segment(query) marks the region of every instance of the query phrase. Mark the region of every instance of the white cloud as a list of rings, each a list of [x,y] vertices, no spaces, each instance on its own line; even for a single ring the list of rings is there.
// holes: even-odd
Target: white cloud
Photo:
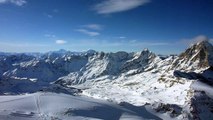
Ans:
[[[46,34],[43,36],[50,38],[54,38],[57,37],[53,34]]]
[[[48,46],[50,45],[43,44],[29,43],[10,43],[4,42],[0,42],[0,43],[2,46],[6,46],[9,47],[7,46],[12,47],[43,47]]]
[[[18,6],[22,6],[28,2],[25,0],[0,0],[0,4],[2,4],[9,3],[14,4]]]
[[[209,41],[213,46],[213,38],[210,38]]]
[[[98,11],[97,12],[97,13],[102,14],[107,14],[119,12],[130,10],[136,8],[145,4],[151,1],[149,0],[106,0],[102,2],[97,4],[94,6],[94,10]]]
[[[123,36],[118,37],[121,39],[125,39],[127,37]]]
[[[58,44],[62,45],[63,44],[67,43],[67,41],[63,40],[56,40],[55,43]]]
[[[138,41],[136,40],[130,40],[129,43],[136,43]]]
[[[143,41],[145,42],[135,40],[131,40],[127,41],[129,40],[126,41],[122,40],[114,41],[108,40],[92,39],[87,39],[85,40],[78,40],[78,42],[76,42],[72,43],[72,46],[84,46],[99,47],[113,47],[117,46],[118,47],[122,47],[123,49],[124,45],[126,47],[134,47],[147,46],[145,47],[150,46],[163,46],[170,45],[170,43],[164,42],[153,42]]]
[[[53,16],[49,14],[47,14],[48,19],[49,18],[53,18]]]
[[[91,31],[84,29],[78,29],[75,31],[77,31],[90,36],[97,36],[101,34],[98,32]]]
[[[182,39],[180,42],[189,46],[193,46],[192,45],[202,41],[205,41],[206,40],[211,42],[211,39],[208,39],[208,37],[204,35],[200,35],[193,38],[189,39]]]
[[[53,44],[39,43],[20,42],[22,41],[17,42],[13,41],[14,42],[0,42],[0,51],[7,52],[42,52],[51,50],[53,48]]]
[[[94,30],[102,30],[103,28],[103,26],[98,24],[90,24],[86,25],[83,25],[83,27]]]
[[[140,45],[155,46],[161,46],[170,45],[170,43],[164,42],[143,42],[139,43],[141,42],[134,44],[137,46],[137,44]]]
[[[8,0],[0,0],[0,3],[4,3],[8,2]]]
[[[43,14],[44,16],[49,18],[53,18],[53,15],[52,15],[48,13],[44,12]]]

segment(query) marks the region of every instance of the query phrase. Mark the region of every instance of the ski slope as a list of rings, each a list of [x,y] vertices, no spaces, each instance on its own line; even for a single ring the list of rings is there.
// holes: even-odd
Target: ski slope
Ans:
[[[73,120],[127,120],[131,119],[131,120],[154,119],[161,119],[152,112],[148,112],[150,111],[148,107],[140,107],[132,106],[126,107],[125,105],[121,106],[108,102],[89,98],[81,96],[76,96],[65,94],[60,94],[48,92],[44,93],[38,91],[37,93],[21,95],[11,96],[0,96],[0,119],[5,120],[9,120],[13,119],[20,120]]]

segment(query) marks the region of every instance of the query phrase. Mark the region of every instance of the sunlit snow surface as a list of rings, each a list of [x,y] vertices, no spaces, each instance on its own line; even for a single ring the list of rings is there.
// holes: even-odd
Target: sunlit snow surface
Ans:
[[[145,73],[134,76],[126,77],[125,76],[121,76],[113,80],[111,80],[106,77],[99,78],[93,81],[94,82],[89,81],[84,83],[84,84],[74,86],[78,88],[84,89],[82,94],[88,96],[95,98],[109,100],[109,101],[113,101],[118,103],[123,102],[127,102],[137,106],[140,106],[145,104],[148,103],[160,102],[161,103],[172,104],[183,105],[186,100],[187,91],[190,89],[190,84],[191,86],[192,81],[189,81],[185,80],[183,85],[178,83],[170,87],[170,83],[166,84],[167,83],[159,83],[158,80],[160,76],[157,74],[153,74],[149,73]],[[173,79],[171,78],[166,78],[169,79]]]
[[[12,96],[0,96],[0,119],[5,120],[9,120],[13,119],[20,120],[61,120],[59,119],[68,120],[101,120],[127,120],[131,119],[131,120],[154,119],[160,119],[155,113],[151,111],[149,107],[144,107],[128,106],[130,107],[121,106],[108,102],[93,99],[85,97],[75,96],[63,94],[49,93],[51,92],[44,93],[38,92],[38,93],[22,95]]]

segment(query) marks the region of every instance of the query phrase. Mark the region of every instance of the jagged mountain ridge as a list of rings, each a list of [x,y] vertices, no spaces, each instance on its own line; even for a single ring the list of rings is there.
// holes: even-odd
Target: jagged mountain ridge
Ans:
[[[94,56],[91,57],[91,59],[85,67],[83,67],[80,71],[75,73],[71,73],[67,76],[60,78],[57,82],[58,84],[61,79],[61,83],[67,82],[70,84],[77,84],[85,82],[85,80],[92,79],[105,75],[113,75],[117,76],[123,73],[128,72],[134,71],[134,72],[130,74],[135,74],[147,71],[151,71],[152,70],[157,71],[161,70],[165,71],[181,70],[189,72],[201,72],[207,69],[212,67],[213,55],[213,48],[211,44],[207,41],[203,41],[196,44],[189,48],[178,56],[172,56],[165,59],[161,59],[160,56],[158,56],[146,49],[140,52],[134,53],[119,52],[115,53],[98,53]],[[73,78],[73,83],[72,81]]]
[[[68,73],[80,70],[83,66],[87,63],[88,57],[94,54],[92,51],[86,52],[75,52],[65,51],[61,52],[61,49],[60,51],[44,53],[45,54],[41,54],[38,56],[33,55],[35,54],[26,54],[24,53],[20,54],[6,55],[2,55],[1,59],[0,60],[1,65],[0,63],[1,70],[0,68],[1,77],[4,77],[9,78],[13,76],[14,77],[23,78],[36,78],[41,80],[42,81],[53,81],[57,79],[59,77],[68,74]]]
[[[73,73],[71,73],[67,76],[60,78],[59,79],[56,83],[62,83],[77,84],[83,83],[87,80],[88,80],[100,77],[106,75],[118,76],[123,73],[127,72],[131,70],[137,70],[137,73],[141,72],[150,67],[154,67],[150,64],[155,64],[154,60],[159,59],[156,55],[148,50],[143,50],[143,51],[135,53],[118,52],[116,53],[106,53],[102,52],[98,53],[91,57],[90,58],[86,66],[83,67],[80,71]]]
[[[64,50],[60,50],[55,52],[50,52],[42,54],[36,56],[31,54],[16,54],[8,55],[2,54],[1,56],[0,63],[0,74],[1,78],[7,78],[7,79],[11,77],[16,78],[34,78],[42,81],[46,81],[50,82],[58,80],[58,81],[63,80],[70,83],[82,83],[89,79],[96,78],[105,75],[112,75],[117,76],[125,72],[134,71],[132,74],[135,74],[154,69],[158,70],[162,68],[165,69],[163,65],[169,60],[171,65],[168,69],[193,70],[200,68],[212,67],[213,63],[213,57],[212,53],[213,49],[212,45],[207,41],[203,41],[196,44],[189,48],[184,52],[175,58],[174,56],[163,60],[158,56],[146,49],[140,52],[132,53],[123,52],[111,53],[97,52],[93,50],[90,50],[86,52],[72,52]]]
[[[20,54],[6,55],[2,54],[0,58],[0,72],[1,76],[0,85],[0,94],[16,94],[30,92],[35,92],[42,89],[47,88],[52,86],[52,83],[63,86],[69,89],[70,86],[83,90],[81,94],[100,99],[104,99],[120,103],[125,102],[140,106],[148,103],[152,105],[155,110],[155,103],[160,103],[156,109],[156,110],[161,109],[165,112],[172,110],[179,113],[178,114],[170,113],[169,114],[180,119],[186,118],[188,119],[197,117],[197,114],[204,114],[202,111],[196,114],[188,108],[198,109],[192,105],[196,102],[192,98],[195,96],[200,99],[197,93],[205,94],[201,97],[211,94],[205,91],[204,93],[200,90],[195,90],[191,87],[195,81],[206,79],[212,83],[212,60],[213,46],[206,41],[202,41],[194,45],[178,56],[171,56],[161,59],[161,56],[156,55],[150,51],[146,49],[140,52],[132,53],[123,52],[109,53],[91,51],[83,53],[75,53],[63,50],[55,52],[49,52],[38,56],[27,54]],[[207,108],[211,108],[212,102],[212,97],[207,99],[210,104],[205,106],[203,102],[199,103]],[[208,117],[213,118],[210,110],[206,110]],[[198,115],[199,118],[204,118]],[[164,106],[168,107],[166,110]]]

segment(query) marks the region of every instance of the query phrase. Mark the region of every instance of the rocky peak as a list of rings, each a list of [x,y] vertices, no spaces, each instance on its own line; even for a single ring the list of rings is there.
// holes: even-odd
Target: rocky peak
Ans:
[[[184,59],[186,61],[198,62],[198,67],[209,67],[213,66],[213,46],[207,41],[209,40],[204,40],[202,41],[197,43],[193,45],[184,52],[185,53],[180,54],[180,59]]]
[[[135,69],[140,69],[142,71],[149,66],[149,64],[153,62],[156,57],[156,55],[147,49],[144,49],[143,51],[135,53],[133,56],[134,57],[130,59],[125,62],[121,67],[121,71],[124,72]]]
[[[156,55],[147,49],[143,49],[145,50],[138,52],[134,54],[134,59],[144,60],[145,59],[152,59],[156,57]]]
[[[88,54],[93,54],[97,53],[95,50],[91,49],[90,49],[85,52]]]

